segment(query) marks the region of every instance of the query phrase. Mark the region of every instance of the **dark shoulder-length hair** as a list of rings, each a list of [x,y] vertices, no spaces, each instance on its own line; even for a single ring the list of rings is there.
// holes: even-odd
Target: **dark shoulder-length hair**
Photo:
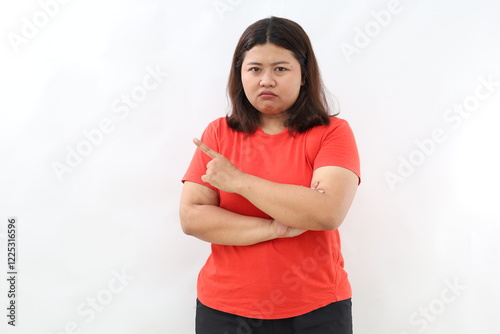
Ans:
[[[291,51],[301,66],[301,77],[303,82],[297,100],[287,111],[285,126],[292,132],[302,133],[315,126],[329,124],[330,118],[328,102],[315,55],[309,38],[301,26],[291,20],[275,17],[271,17],[257,21],[248,27],[241,36],[234,53],[228,84],[228,93],[232,108],[231,112],[226,118],[228,125],[235,130],[252,134],[260,124],[260,113],[248,100],[244,92],[241,77],[242,63],[246,53],[256,45],[271,43]]]

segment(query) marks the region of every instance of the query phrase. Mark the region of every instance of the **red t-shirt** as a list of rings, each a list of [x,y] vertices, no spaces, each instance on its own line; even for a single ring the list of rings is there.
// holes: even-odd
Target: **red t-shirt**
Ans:
[[[327,231],[307,231],[298,237],[277,239],[248,246],[228,246],[212,244],[212,251],[198,278],[198,298],[204,305],[225,312],[251,318],[270,319],[286,318],[301,315],[334,302],[351,298],[351,290],[340,248],[339,230]],[[342,166],[360,175],[359,159],[355,140],[349,124],[344,120],[332,116],[329,125],[315,127],[303,133],[289,134],[288,129],[273,135],[265,134],[260,127],[252,134],[234,131],[227,124],[225,118],[221,117],[208,125],[201,139],[206,145],[223,155],[242,171],[274,182],[310,187],[313,171],[321,166]],[[271,218],[267,215],[240,195],[219,190],[201,180],[210,159],[206,154],[197,149],[183,180],[202,184],[218,192],[220,200],[220,207],[244,215]]]

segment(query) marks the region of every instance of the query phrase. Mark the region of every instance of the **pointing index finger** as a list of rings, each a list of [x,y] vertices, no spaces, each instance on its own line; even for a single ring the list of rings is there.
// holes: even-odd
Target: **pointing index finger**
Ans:
[[[210,148],[198,139],[194,137],[193,141],[195,145],[199,148],[206,154],[213,159],[219,155],[218,153]]]

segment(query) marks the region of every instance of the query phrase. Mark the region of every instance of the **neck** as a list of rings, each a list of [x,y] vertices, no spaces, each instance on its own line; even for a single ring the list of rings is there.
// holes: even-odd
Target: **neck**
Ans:
[[[279,133],[285,129],[285,114],[283,111],[282,113],[276,114],[261,114],[260,117],[260,126],[264,133],[271,134],[275,134]]]

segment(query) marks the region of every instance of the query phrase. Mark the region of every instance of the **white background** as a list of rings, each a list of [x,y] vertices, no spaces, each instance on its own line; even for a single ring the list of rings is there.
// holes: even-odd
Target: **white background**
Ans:
[[[17,327],[7,326],[7,280],[0,279],[1,333],[194,333],[195,279],[209,252],[209,245],[182,233],[177,215],[182,176],[195,150],[190,138],[200,136],[207,123],[227,113],[226,84],[233,50],[243,30],[254,21],[272,15],[288,17],[302,25],[312,40],[326,86],[339,102],[341,117],[349,121],[356,135],[362,161],[362,182],[349,215],[341,228],[344,254],[353,289],[354,333],[387,334],[491,334],[499,332],[500,274],[498,236],[500,231],[499,194],[500,20],[500,2],[492,0],[458,1],[402,0],[399,4],[386,1],[272,1],[226,0],[164,1],[158,0],[2,1],[0,7],[1,36],[0,43],[0,237],[2,278],[6,275],[6,233],[8,216],[18,217],[18,292]],[[128,95],[137,97],[133,109],[121,101]],[[151,71],[161,72],[156,82],[149,76]],[[80,149],[80,161],[69,152]],[[96,133],[103,121],[105,133]],[[84,134],[93,134],[93,145]],[[149,90],[141,86],[145,79]]]

